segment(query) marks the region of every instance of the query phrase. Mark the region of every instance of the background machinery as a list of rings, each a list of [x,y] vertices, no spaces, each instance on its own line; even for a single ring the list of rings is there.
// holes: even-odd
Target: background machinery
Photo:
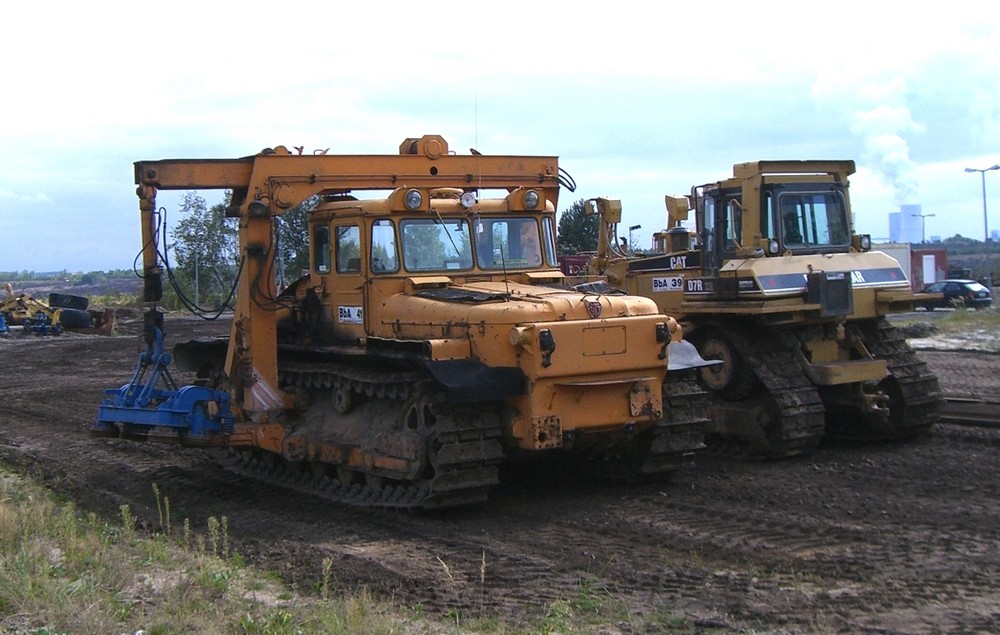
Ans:
[[[117,331],[117,322],[114,310],[110,309],[99,311],[88,310],[89,299],[81,296],[53,292],[48,294],[48,302],[40,300],[25,292],[15,293],[11,284],[7,283],[5,292],[0,299],[0,316],[8,330],[12,326],[21,326],[21,333],[37,335],[59,335],[65,330],[83,333],[110,335]]]
[[[456,155],[439,135],[404,140],[398,155],[295,154],[280,146],[243,159],[142,161],[135,164],[143,232],[146,315],[145,346],[131,381],[109,392],[97,415],[94,432],[236,449],[243,469],[295,478],[333,499],[364,505],[410,508],[445,507],[484,500],[502,461],[571,453],[585,457],[588,466],[616,477],[637,478],[673,472],[703,446],[704,407],[695,381],[665,382],[669,348],[683,343],[678,325],[647,298],[557,288],[563,279],[555,255],[555,210],[563,175],[555,157]],[[182,342],[171,355],[164,350],[156,198],[158,189],[231,189],[230,215],[238,218],[241,260],[236,307],[228,338]],[[316,195],[321,200],[309,214],[311,269],[279,294],[274,277],[275,217]],[[195,385],[177,387],[170,373],[170,361],[200,377]],[[672,368],[699,364],[697,354],[670,361]]]
[[[724,363],[701,369],[702,382],[712,396],[709,433],[744,443],[751,453],[773,458],[812,452],[823,435],[852,439],[884,440],[914,437],[928,430],[938,418],[943,398],[937,379],[884,317],[913,309],[916,298],[896,260],[871,248],[870,237],[854,232],[847,181],[854,170],[854,161],[759,161],[734,165],[733,178],[692,188],[690,197],[667,197],[668,229],[655,236],[659,253],[636,258],[619,250],[615,243],[621,203],[603,198],[590,202],[590,211],[601,215],[600,249],[588,269],[629,292],[654,299],[661,310],[681,320],[687,336],[704,356]],[[693,209],[696,227],[693,233],[681,226]]]

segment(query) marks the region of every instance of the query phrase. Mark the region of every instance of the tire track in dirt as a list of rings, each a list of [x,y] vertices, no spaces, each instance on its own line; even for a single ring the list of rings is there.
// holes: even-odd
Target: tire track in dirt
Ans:
[[[633,617],[678,612],[702,627],[723,632],[784,629],[789,632],[991,632],[999,627],[1000,562],[994,546],[1000,541],[1000,431],[938,425],[929,436],[910,443],[864,446],[823,446],[814,456],[768,464],[707,455],[666,483],[624,486],[603,484],[555,465],[536,466],[498,486],[487,505],[430,515],[350,508],[239,476],[222,468],[210,451],[88,437],[85,433],[105,388],[124,383],[135,364],[136,338],[87,338],[0,344],[19,363],[0,366],[0,393],[6,413],[0,431],[0,459],[41,476],[51,486],[70,495],[82,511],[94,511],[115,522],[121,504],[128,504],[145,528],[160,529],[152,483],[171,501],[173,531],[188,517],[196,531],[204,531],[208,516],[226,516],[233,546],[252,563],[273,570],[305,592],[321,581],[323,559],[333,561],[332,588],[354,590],[364,585],[376,594],[434,613],[536,619],[549,603],[587,593],[622,602]],[[926,360],[950,381],[988,383],[1000,378],[997,357],[946,354]],[[202,326],[181,322],[175,332]]]
[[[920,350],[917,355],[926,362],[938,377],[943,391],[948,396],[978,399],[993,402],[1000,402],[1000,375],[997,371],[1000,357],[997,353],[981,352],[957,352],[926,350]]]

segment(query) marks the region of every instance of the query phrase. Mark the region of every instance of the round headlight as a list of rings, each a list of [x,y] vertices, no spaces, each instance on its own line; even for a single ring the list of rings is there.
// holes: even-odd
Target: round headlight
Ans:
[[[526,209],[536,209],[539,203],[540,199],[538,192],[534,190],[528,190],[524,195],[523,201]]]
[[[779,254],[779,244],[777,240],[770,240],[768,245],[769,253],[774,254]]]
[[[247,207],[247,212],[250,217],[265,217],[268,213],[268,207],[263,201],[255,200],[249,203]]]
[[[869,235],[862,235],[860,242],[862,249],[866,251],[871,249],[871,239]]]
[[[406,192],[404,200],[406,207],[410,210],[416,210],[422,205],[422,195],[420,191],[415,189],[412,189]]]

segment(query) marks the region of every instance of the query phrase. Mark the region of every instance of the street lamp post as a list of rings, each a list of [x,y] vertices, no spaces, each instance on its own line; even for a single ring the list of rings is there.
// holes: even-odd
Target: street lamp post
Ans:
[[[633,248],[632,246],[633,244],[632,233],[636,230],[641,229],[641,225],[634,225],[629,227],[629,248],[630,252]]]
[[[970,168],[965,168],[964,171],[968,173],[978,172],[981,174],[982,184],[983,215],[984,219],[984,243],[989,241],[987,205],[985,182],[985,173],[988,171],[996,170],[1000,169],[1000,164],[996,164],[990,167],[982,169]]]
[[[925,223],[925,219],[928,217],[934,217],[936,214],[913,214],[910,216],[921,218],[922,236],[921,244],[926,244]]]

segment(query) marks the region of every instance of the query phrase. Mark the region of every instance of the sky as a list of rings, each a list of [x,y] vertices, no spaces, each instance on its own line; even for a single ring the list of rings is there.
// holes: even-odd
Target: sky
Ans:
[[[897,2],[615,2],[326,2],[77,2],[52,1],[5,6],[0,69],[0,271],[102,271],[131,268],[140,246],[139,214],[132,169],[134,161],[174,158],[235,158],[280,144],[348,154],[393,154],[405,138],[439,133],[460,153],[557,156],[578,187],[560,192],[559,211],[580,199],[605,196],[623,200],[623,226],[640,225],[632,241],[644,248],[667,221],[662,197],[729,177],[734,163],[764,159],[854,159],[851,195],[858,231],[881,241],[889,237],[888,215],[904,204],[920,204],[926,236],[984,236],[982,176],[963,170],[1000,164],[1000,7],[994,2],[927,3]],[[1000,170],[985,173],[989,229],[1000,229]],[[157,200],[176,221],[182,193],[163,193]]]

